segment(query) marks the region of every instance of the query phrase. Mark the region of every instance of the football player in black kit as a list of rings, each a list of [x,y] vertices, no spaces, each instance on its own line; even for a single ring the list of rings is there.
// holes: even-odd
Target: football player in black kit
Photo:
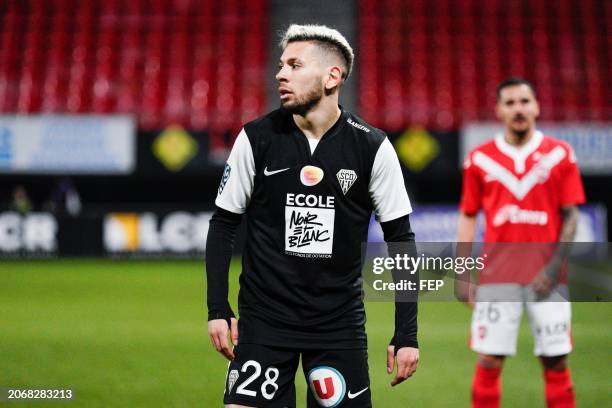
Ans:
[[[224,170],[208,235],[206,253],[207,279],[208,331],[214,347],[230,360],[225,387],[224,403],[231,407],[295,407],[295,376],[300,356],[309,389],[307,403],[309,407],[371,407],[364,306],[362,300],[362,243],[366,242],[371,211],[381,224],[386,242],[415,242],[409,223],[411,208],[397,155],[385,134],[338,105],[339,92],[352,69],[354,54],[346,39],[336,30],[317,25],[290,25],[281,42],[282,53],[277,74],[281,108],[246,124],[237,137]],[[387,351],[387,372],[398,369],[390,385],[399,384],[415,372],[419,358],[417,338],[417,302],[396,302],[395,331]],[[228,302],[228,273],[235,233],[243,214],[246,214],[247,234],[243,255],[238,304],[240,319],[236,320]]]

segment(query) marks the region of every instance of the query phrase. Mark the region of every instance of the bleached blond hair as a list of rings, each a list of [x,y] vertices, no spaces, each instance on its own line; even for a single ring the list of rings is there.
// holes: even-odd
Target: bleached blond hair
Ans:
[[[283,35],[279,45],[284,50],[289,43],[301,41],[312,41],[316,42],[326,50],[341,57],[345,64],[345,72],[341,73],[344,79],[348,78],[353,66],[354,56],[353,50],[347,40],[339,31],[323,25],[316,25],[312,24],[304,25],[291,24],[287,30]]]

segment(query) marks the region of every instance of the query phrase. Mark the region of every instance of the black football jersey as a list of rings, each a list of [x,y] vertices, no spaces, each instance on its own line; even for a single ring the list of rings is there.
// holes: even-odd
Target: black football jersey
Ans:
[[[320,140],[308,139],[295,123],[290,112],[280,109],[245,125],[235,141],[220,184],[216,205],[228,211],[246,215],[247,231],[240,278],[239,309],[239,342],[302,348],[366,348],[364,305],[362,301],[362,246],[366,243],[369,223],[373,210],[378,221],[385,222],[410,214],[411,208],[397,156],[385,133],[372,127],[356,116],[343,110],[338,120]]]

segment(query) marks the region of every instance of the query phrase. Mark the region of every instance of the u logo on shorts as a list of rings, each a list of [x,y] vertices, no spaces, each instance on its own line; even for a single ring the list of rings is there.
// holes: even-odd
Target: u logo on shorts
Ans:
[[[320,366],[310,370],[308,374],[308,380],[311,391],[320,406],[329,408],[337,406],[344,398],[346,391],[346,383],[341,373],[337,370],[331,367],[325,366]]]

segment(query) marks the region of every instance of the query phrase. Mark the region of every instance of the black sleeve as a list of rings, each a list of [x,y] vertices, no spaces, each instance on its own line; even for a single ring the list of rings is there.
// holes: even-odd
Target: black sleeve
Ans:
[[[395,293],[395,332],[390,344],[395,346],[395,354],[401,347],[411,347],[418,348],[417,333],[418,295],[418,291],[404,291]],[[390,221],[381,223],[385,241],[387,241],[389,256],[394,258],[396,254],[406,254],[411,257],[416,257],[417,253],[416,249],[415,236],[410,227],[409,215]],[[398,282],[402,279],[414,281],[418,283],[418,270],[415,274],[411,274],[407,271],[398,271],[394,270],[392,273],[394,282]]]
[[[219,319],[224,319],[228,320],[235,315],[230,306],[228,299],[228,280],[229,268],[237,229],[242,219],[242,215],[233,213],[217,207],[210,221],[206,245],[206,267],[207,289],[208,320]]]

